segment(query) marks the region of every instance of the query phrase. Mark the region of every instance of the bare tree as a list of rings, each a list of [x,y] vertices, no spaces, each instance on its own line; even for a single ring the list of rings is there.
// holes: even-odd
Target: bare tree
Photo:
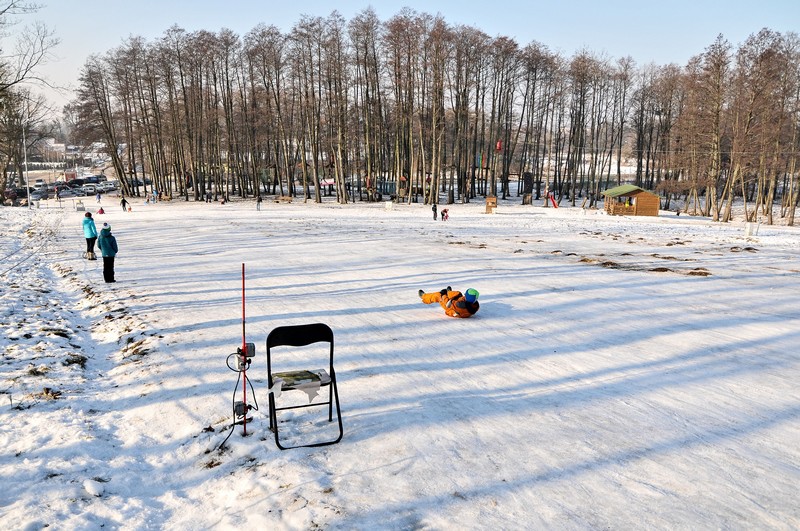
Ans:
[[[49,85],[48,81],[39,76],[38,69],[48,60],[50,51],[59,41],[43,23],[35,22],[14,34],[15,40],[9,45],[5,42],[12,28],[21,22],[16,18],[34,14],[40,6],[32,2],[17,0],[0,1],[0,162],[5,163],[3,167],[14,165],[21,179],[22,163],[28,150],[39,144],[52,129],[51,124],[47,126],[43,114],[51,113],[42,98],[31,91],[38,85]],[[7,174],[3,170],[0,180],[1,189],[5,190],[7,183]]]
[[[130,194],[130,185],[125,178],[126,172],[120,152],[121,142],[120,126],[118,118],[115,114],[110,85],[110,76],[102,59],[97,56],[91,56],[84,65],[80,78],[81,86],[73,105],[79,118],[80,128],[75,132],[79,137],[88,138],[103,138],[111,155],[112,165],[122,185],[123,193]]]
[[[40,22],[35,22],[15,34],[16,39],[10,47],[3,44],[4,37],[8,35],[9,29],[20,23],[15,17],[19,16],[30,15],[38,11],[40,6],[32,2],[17,0],[5,0],[0,3],[0,99],[11,88],[23,83],[30,83],[48,85],[50,83],[38,74],[38,68],[48,61],[50,51],[60,42],[53,32]]]
[[[361,140],[358,150],[362,156],[356,158],[357,165],[360,162],[366,182],[366,191],[369,200],[382,198],[382,192],[387,190],[386,181],[386,156],[385,145],[386,129],[383,110],[385,98],[381,84],[382,74],[382,63],[379,58],[379,48],[381,24],[373,8],[368,8],[355,17],[348,26],[353,49],[354,82],[356,114],[358,118],[353,131]]]

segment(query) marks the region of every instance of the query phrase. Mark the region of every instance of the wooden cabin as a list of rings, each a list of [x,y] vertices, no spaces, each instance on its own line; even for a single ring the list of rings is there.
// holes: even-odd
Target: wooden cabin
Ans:
[[[660,198],[655,194],[633,185],[621,185],[601,192],[605,196],[604,205],[605,211],[610,215],[651,216],[658,216],[660,208]]]

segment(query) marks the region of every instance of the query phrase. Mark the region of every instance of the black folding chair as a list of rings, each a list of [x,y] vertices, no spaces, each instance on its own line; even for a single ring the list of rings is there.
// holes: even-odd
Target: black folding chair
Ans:
[[[281,382],[280,396],[286,391],[299,390],[311,393],[321,388],[328,387],[328,396],[326,401],[313,401],[310,393],[309,403],[286,405],[278,408],[275,391],[269,393],[269,415],[270,429],[274,432],[276,445],[283,450],[291,448],[323,446],[338,443],[343,435],[342,421],[338,395],[336,376],[333,363],[334,349],[334,338],[332,330],[326,324],[317,323],[312,324],[278,327],[271,331],[266,341],[268,381],[271,390],[277,389],[276,382]],[[333,440],[290,446],[285,446],[280,443],[277,411],[328,405],[329,412],[329,422],[333,422],[333,406],[335,400],[338,425],[338,436]],[[329,366],[327,370],[323,369],[309,370],[305,369],[273,372],[273,359],[275,347],[287,346],[292,347],[302,347],[321,342],[329,342]]]

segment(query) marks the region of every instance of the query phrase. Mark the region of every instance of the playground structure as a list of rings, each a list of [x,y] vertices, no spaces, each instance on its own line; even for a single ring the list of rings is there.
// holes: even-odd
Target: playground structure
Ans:
[[[610,215],[649,216],[658,216],[660,207],[660,198],[654,194],[634,185],[622,185],[606,190],[602,193],[605,197],[604,206],[604,210]]]

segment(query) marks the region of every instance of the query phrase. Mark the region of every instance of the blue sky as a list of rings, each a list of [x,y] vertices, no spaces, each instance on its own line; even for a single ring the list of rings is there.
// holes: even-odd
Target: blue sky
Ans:
[[[55,83],[61,85],[75,84],[81,68],[89,54],[102,53],[119,45],[132,34],[153,40],[174,24],[190,31],[202,29],[214,31],[227,27],[242,36],[260,22],[274,25],[287,32],[303,15],[326,16],[336,9],[348,20],[371,4],[382,20],[386,20],[406,6],[420,12],[441,13],[448,23],[474,26],[493,36],[502,35],[515,38],[520,45],[538,41],[568,56],[583,48],[615,58],[630,55],[640,64],[685,64],[689,58],[702,52],[721,32],[735,46],[764,27],[783,33],[790,31],[800,32],[800,0],[739,1],[674,0],[670,2],[650,2],[643,0],[488,1],[484,0],[424,1],[415,0],[358,2],[242,0],[40,0],[45,6],[36,14],[22,21],[40,20],[56,31],[62,42],[54,52],[55,59],[42,70]],[[69,98],[48,92],[48,96],[62,106]]]

